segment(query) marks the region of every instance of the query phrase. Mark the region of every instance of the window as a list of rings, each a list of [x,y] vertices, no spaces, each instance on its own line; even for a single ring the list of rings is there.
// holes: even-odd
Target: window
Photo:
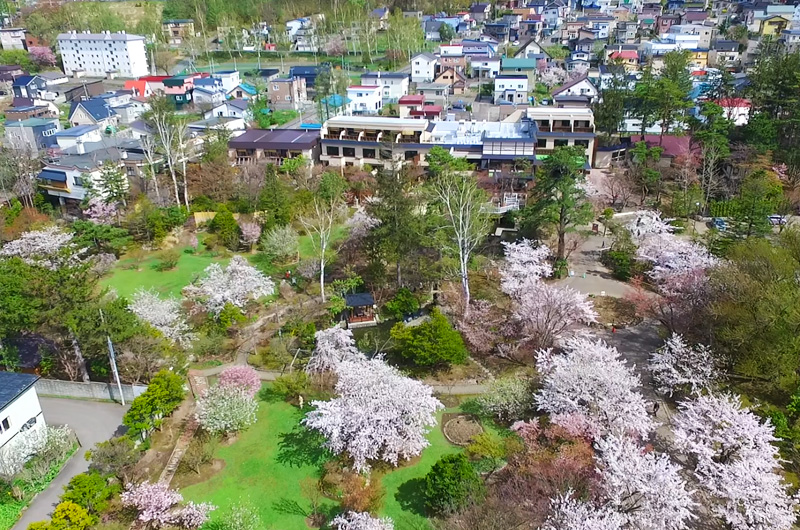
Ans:
[[[574,143],[575,146],[579,146],[581,147],[588,148],[589,146],[589,140],[575,140]]]
[[[9,429],[10,429],[10,421],[8,417],[6,417],[6,418],[1,421],[3,422],[0,422],[0,432],[3,432]]]
[[[556,139],[554,142],[554,146],[557,147],[564,147],[568,146],[568,140],[564,139]]]
[[[343,156],[348,157],[354,157],[356,156],[355,152],[355,148],[351,147],[345,147],[343,149],[342,148]]]
[[[84,179],[81,177],[77,176],[73,178],[73,179],[75,186],[81,187],[85,187],[84,183]]]
[[[405,160],[408,161],[412,160],[419,155],[417,151],[405,151],[404,156]]]
[[[329,156],[339,156],[339,148],[337,147],[327,146],[326,149],[326,154]]]
[[[537,139],[537,142],[536,147],[542,149],[546,148],[547,146],[547,139],[539,138],[541,139]]]
[[[376,153],[375,149],[363,149],[362,151],[363,155],[363,158],[370,158],[374,159],[376,154]]]
[[[134,166],[126,166],[126,172],[127,176],[136,176],[137,174],[137,168]]]

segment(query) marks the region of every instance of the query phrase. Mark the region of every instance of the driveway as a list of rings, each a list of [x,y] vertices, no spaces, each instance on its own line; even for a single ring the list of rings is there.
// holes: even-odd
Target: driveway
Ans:
[[[12,530],[25,530],[30,523],[48,519],[63,492],[63,488],[71,478],[87,470],[89,465],[84,456],[86,452],[99,442],[106,440],[122,429],[121,420],[128,407],[123,407],[117,404],[67,399],[39,397],[41,405],[47,425],[67,424],[75,430],[81,446],[46,490],[38,495]]]

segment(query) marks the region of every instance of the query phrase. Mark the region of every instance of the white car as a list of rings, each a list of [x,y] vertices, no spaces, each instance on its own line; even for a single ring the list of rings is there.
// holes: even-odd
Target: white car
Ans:
[[[510,44],[515,47],[516,47],[520,45],[520,43],[517,39],[517,41],[514,41]]]

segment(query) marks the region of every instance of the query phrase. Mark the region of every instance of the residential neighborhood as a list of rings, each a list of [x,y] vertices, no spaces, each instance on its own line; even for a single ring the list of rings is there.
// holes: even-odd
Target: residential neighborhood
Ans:
[[[793,530],[800,527],[800,346],[800,156],[800,4],[727,0],[512,0],[435,2],[249,2],[0,0],[0,530]]]

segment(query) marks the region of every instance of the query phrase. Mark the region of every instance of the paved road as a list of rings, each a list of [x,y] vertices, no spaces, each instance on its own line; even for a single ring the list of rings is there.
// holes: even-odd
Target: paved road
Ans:
[[[84,456],[87,450],[92,448],[96,443],[107,440],[121,429],[121,420],[127,408],[117,404],[54,398],[39,398],[47,425],[67,424],[75,430],[81,445],[79,449],[45,491],[39,494],[12,530],[25,530],[30,523],[47,519],[56,505],[64,487],[72,477],[88,470],[88,464]]]
[[[604,292],[606,296],[623,297],[635,290],[630,285],[615,279],[611,275],[610,271],[599,262],[600,254],[604,245],[610,245],[612,241],[610,234],[604,238],[600,235],[592,235],[569,257],[569,266],[574,275],[561,280],[561,284],[570,286],[585,294],[600,295]],[[599,233],[602,234],[602,226]]]

